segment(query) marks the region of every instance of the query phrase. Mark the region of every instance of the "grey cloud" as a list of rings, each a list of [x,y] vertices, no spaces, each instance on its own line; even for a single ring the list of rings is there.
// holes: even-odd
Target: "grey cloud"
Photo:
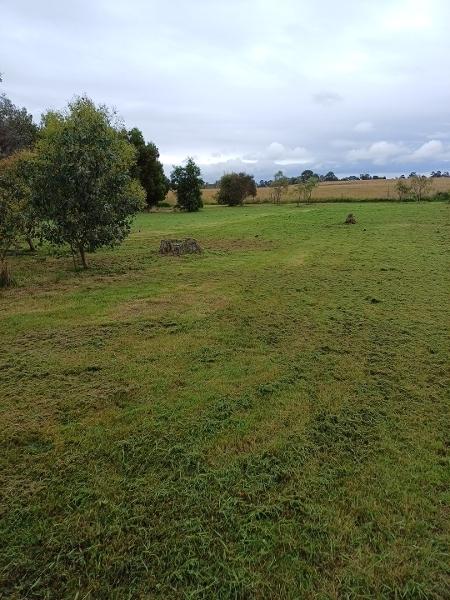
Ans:
[[[443,159],[447,153],[445,152],[443,143],[439,140],[431,140],[423,144],[411,154],[411,159],[416,160],[421,160],[435,157]]]

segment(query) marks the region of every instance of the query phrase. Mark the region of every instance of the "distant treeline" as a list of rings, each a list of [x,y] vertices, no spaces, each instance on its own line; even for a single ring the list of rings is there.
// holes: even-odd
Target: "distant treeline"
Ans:
[[[314,178],[319,182],[336,182],[341,181],[345,182],[354,181],[381,180],[386,180],[387,176],[372,175],[368,173],[363,173],[358,176],[354,175],[340,178],[331,171],[323,175],[308,169],[303,171],[299,176],[293,177],[285,177],[289,185],[296,185],[307,181],[312,178]],[[430,176],[432,178],[449,178],[450,174],[448,170],[446,171],[437,170],[432,172]],[[266,180],[262,179],[255,183],[258,188],[273,187],[274,181],[273,179]],[[206,183],[204,187],[207,189],[210,188],[219,188],[221,179],[220,179],[212,183]],[[416,172],[412,172],[408,175],[401,174],[397,179],[406,179],[420,176]]]

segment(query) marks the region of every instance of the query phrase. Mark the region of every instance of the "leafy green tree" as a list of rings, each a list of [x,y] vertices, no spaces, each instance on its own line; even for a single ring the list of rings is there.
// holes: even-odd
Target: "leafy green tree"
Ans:
[[[304,181],[300,181],[297,185],[297,206],[301,202],[310,203],[312,195],[314,189],[318,186],[319,182],[319,178],[317,176],[313,176]]]
[[[171,188],[176,192],[178,206],[182,209],[191,212],[197,211],[203,207],[202,196],[202,187],[204,183],[201,177],[201,171],[192,158],[188,158],[185,166],[175,166],[172,171],[170,180],[171,182]]]
[[[410,175],[409,177],[411,194],[414,200],[418,201],[422,201],[426,197],[427,197],[432,185],[432,181],[425,176]]]
[[[305,182],[309,179],[315,176],[314,172],[312,170],[308,169],[302,172],[300,176],[300,180],[303,182]]]
[[[280,204],[282,197],[288,190],[289,181],[287,177],[286,178],[281,170],[275,174],[271,185],[272,189],[272,199],[275,204]]]
[[[36,140],[38,129],[37,125],[33,122],[32,115],[27,112],[26,108],[20,108],[14,105],[3,93],[0,97],[0,159],[11,155],[19,150],[31,147]]]
[[[96,106],[89,98],[79,97],[70,103],[64,112],[48,112],[43,119],[43,126],[37,146],[37,168],[35,205],[41,218],[45,221],[44,236],[52,243],[58,245],[69,244],[73,254],[79,255],[83,268],[87,268],[86,254],[104,246],[112,247],[120,243],[129,234],[132,217],[145,205],[145,193],[138,181],[131,179],[130,170],[135,161],[135,148],[126,141],[116,125],[115,115],[104,106]]]
[[[411,194],[411,189],[409,185],[407,184],[405,179],[399,178],[395,184],[395,188],[397,195],[399,201],[404,201],[408,200]]]
[[[169,189],[169,181],[165,175],[163,166],[159,159],[159,151],[155,144],[145,142],[142,132],[138,128],[134,128],[127,133],[128,141],[136,148],[137,154],[137,159],[135,164],[132,169],[132,176],[139,180],[146,193],[146,200],[149,207],[157,205],[159,202],[163,202]]]
[[[12,283],[7,261],[7,255],[12,245],[19,242],[20,238],[26,231],[26,214],[31,198],[31,190],[27,180],[23,177],[20,153],[16,154],[0,161],[0,287],[6,287]]]
[[[335,172],[329,171],[323,178],[323,180],[329,182],[339,181],[339,178],[333,173]]]
[[[231,206],[243,205],[244,199],[250,196],[255,197],[257,193],[254,177],[242,172],[240,173],[231,173],[223,175],[219,183],[219,190],[217,194],[217,200],[219,204]]]
[[[136,160],[132,167],[131,171],[134,178],[139,179],[140,170],[139,161],[139,157],[140,153],[144,150],[146,145],[144,137],[141,131],[136,127],[135,127],[128,131],[124,131],[124,135],[127,139],[135,148],[137,152]]]

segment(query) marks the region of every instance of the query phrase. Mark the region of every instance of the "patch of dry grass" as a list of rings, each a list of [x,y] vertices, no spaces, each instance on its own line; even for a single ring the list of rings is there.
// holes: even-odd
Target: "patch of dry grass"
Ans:
[[[347,182],[343,181],[335,182],[322,182],[314,191],[312,197],[312,201],[319,201],[378,200],[397,200],[397,196],[395,185],[397,180],[393,179],[385,180],[372,180]],[[450,191],[450,178],[432,178],[432,186],[430,192],[431,195],[439,191],[446,192]],[[271,192],[270,188],[257,188],[257,194],[256,198],[247,200],[247,203],[256,203],[269,202]],[[215,196],[218,190],[210,188],[203,190],[203,202],[206,204],[216,204]],[[283,198],[283,202],[296,202],[297,198],[295,186],[289,186],[288,192]],[[177,203],[173,192],[169,192],[167,201],[173,204]]]

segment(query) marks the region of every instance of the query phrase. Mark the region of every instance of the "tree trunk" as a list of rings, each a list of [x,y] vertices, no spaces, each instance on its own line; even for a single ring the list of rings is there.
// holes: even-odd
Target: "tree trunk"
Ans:
[[[78,248],[82,264],[83,268],[83,269],[87,269],[88,267],[86,260],[85,251],[84,247],[82,244],[78,244]]]
[[[4,288],[9,287],[12,283],[12,279],[9,271],[7,262],[3,259],[0,262],[0,288]]]
[[[74,268],[75,272],[77,269],[76,255],[76,251],[71,242],[70,247],[70,248],[72,256]]]
[[[33,239],[31,237],[27,237],[26,240],[29,246],[30,253],[31,252],[35,252],[36,250],[35,245],[34,247]]]

